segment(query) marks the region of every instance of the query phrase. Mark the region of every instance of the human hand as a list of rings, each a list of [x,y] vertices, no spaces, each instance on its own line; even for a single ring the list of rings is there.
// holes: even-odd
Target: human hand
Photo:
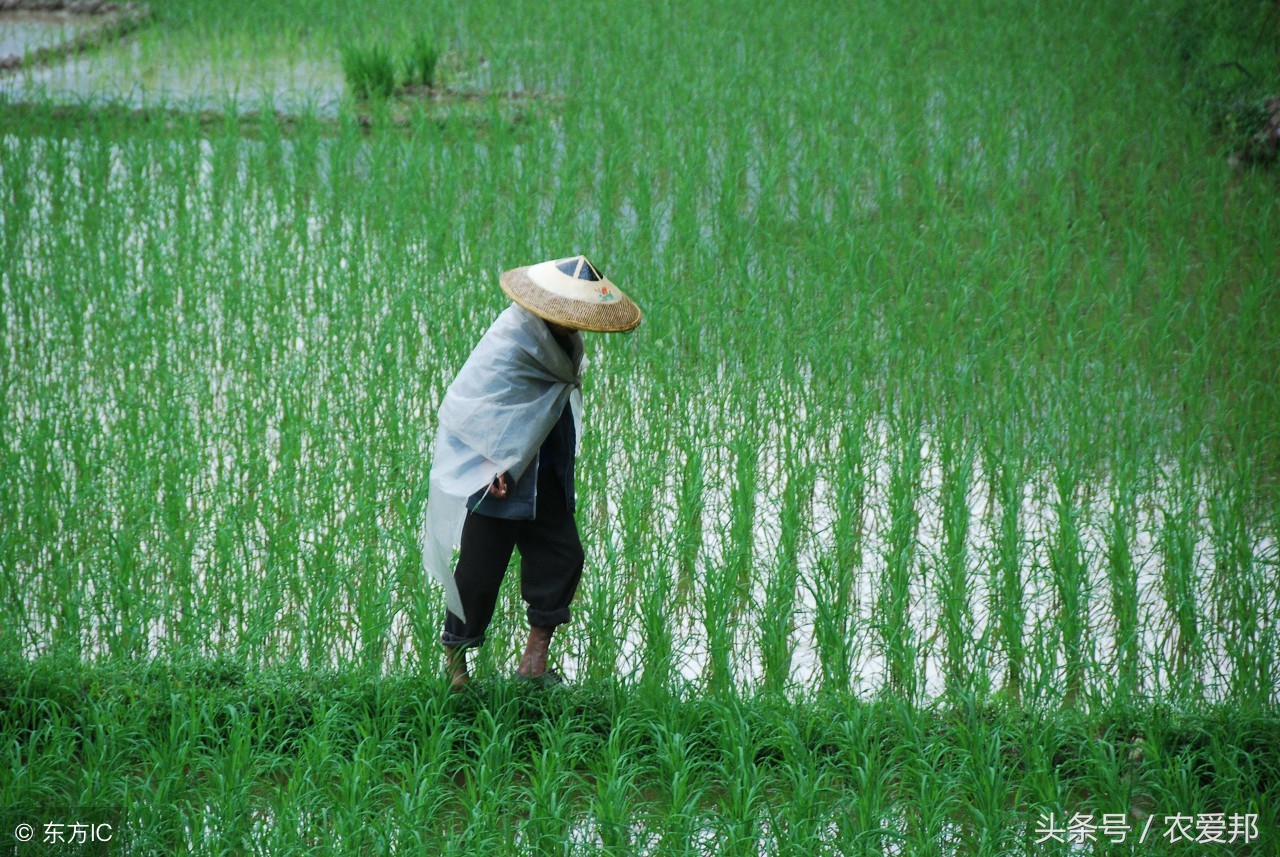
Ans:
[[[505,499],[508,493],[508,484],[506,480],[506,474],[504,473],[494,478],[487,490],[488,495],[498,499]]]

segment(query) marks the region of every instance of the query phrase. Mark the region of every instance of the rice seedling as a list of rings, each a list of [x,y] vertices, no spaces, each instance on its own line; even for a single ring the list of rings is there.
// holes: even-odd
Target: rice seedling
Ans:
[[[916,502],[920,488],[921,448],[920,427],[908,416],[901,416],[896,427],[897,456],[893,462],[888,490],[889,522],[876,610],[880,617],[880,632],[887,672],[886,687],[905,698],[914,699],[920,688],[917,653],[920,649],[915,630],[911,622],[912,580],[916,567],[917,528],[919,520]]]
[[[795,649],[794,636],[797,610],[796,599],[801,570],[802,534],[810,529],[809,503],[816,477],[816,468],[791,461],[792,454],[784,453],[781,458],[783,466],[790,475],[783,491],[783,499],[779,517],[779,531],[774,569],[764,587],[764,604],[758,609],[761,616],[759,645],[763,678],[762,687],[765,691],[782,692],[791,677]]]
[[[427,33],[419,32],[413,38],[408,46],[404,60],[404,81],[410,85],[419,85],[431,88],[435,86],[438,66],[441,52],[435,39]]]
[[[1054,484],[1055,492],[1056,531],[1050,539],[1050,566],[1055,596],[1056,626],[1059,630],[1063,661],[1065,704],[1074,704],[1084,689],[1086,658],[1084,649],[1088,635],[1088,605],[1090,601],[1089,580],[1083,558],[1078,508],[1079,502],[1077,477],[1072,463],[1060,462],[1056,464]]]
[[[351,46],[343,50],[342,59],[342,68],[349,88],[359,99],[386,98],[392,95],[396,87],[397,75],[395,58],[389,49],[379,43],[365,46]]]
[[[973,472],[973,451],[961,447],[953,436],[946,435],[941,447],[943,542],[938,584],[939,600],[942,605],[942,628],[945,638],[945,671],[949,688],[956,694],[972,686],[972,680],[967,673],[972,659],[970,652],[972,635],[970,581],[973,576],[967,560],[970,517],[969,490]]]

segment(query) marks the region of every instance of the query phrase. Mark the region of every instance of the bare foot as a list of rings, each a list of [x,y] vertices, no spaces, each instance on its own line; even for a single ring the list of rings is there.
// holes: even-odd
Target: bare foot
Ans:
[[[455,692],[464,689],[471,681],[466,662],[465,648],[446,647],[446,653],[447,669],[451,678],[450,690]]]
[[[548,653],[548,648],[555,628],[532,626],[525,651],[516,673],[524,678],[536,678],[546,672]]]

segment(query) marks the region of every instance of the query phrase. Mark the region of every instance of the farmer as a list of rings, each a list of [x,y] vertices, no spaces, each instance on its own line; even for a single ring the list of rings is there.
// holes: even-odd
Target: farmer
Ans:
[[[633,330],[641,321],[641,310],[582,255],[509,270],[500,277],[501,288],[514,301],[484,334],[446,393],[440,408],[423,540],[423,564],[444,587],[447,607],[442,635],[453,689],[461,689],[469,680],[465,649],[483,644],[513,547],[521,555],[521,588],[531,629],[516,678],[546,686],[562,683],[560,677],[547,669],[548,648],[555,628],[567,621],[585,560],[576,525],[573,466],[581,430],[580,374],[584,360],[581,331],[616,332]],[[455,547],[460,549],[455,569],[449,571]]]

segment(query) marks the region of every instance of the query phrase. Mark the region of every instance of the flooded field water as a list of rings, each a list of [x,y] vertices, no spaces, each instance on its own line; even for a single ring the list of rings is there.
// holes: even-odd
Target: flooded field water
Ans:
[[[34,201],[21,274],[38,291],[19,295],[12,265],[3,281],[6,302],[24,309],[8,315],[7,455],[26,462],[28,481],[11,484],[9,502],[29,543],[8,569],[12,592],[23,592],[9,631],[29,657],[46,650],[72,626],[84,652],[160,655],[173,645],[253,651],[331,666],[377,654],[383,668],[431,667],[440,617],[440,595],[415,569],[413,496],[426,483],[435,407],[455,365],[487,321],[478,309],[465,331],[442,335],[428,312],[402,313],[405,294],[396,283],[370,284],[358,312],[375,325],[351,330],[326,294],[360,257],[358,224],[257,199],[235,244],[218,249],[216,209],[201,207],[176,234],[158,220],[117,221],[119,259],[103,258],[98,274],[61,272],[52,196]],[[582,629],[563,634],[559,661],[570,675],[607,671],[638,681],[648,670],[696,685],[714,680],[752,689],[772,682],[802,693],[833,684],[869,695],[905,679],[927,696],[941,694],[956,668],[994,689],[1008,685],[1010,635],[1024,641],[1041,672],[1020,679],[1046,691],[1061,682],[1066,647],[1074,647],[1082,690],[1113,684],[1120,666],[1152,693],[1193,685],[1212,698],[1229,692],[1235,663],[1230,622],[1197,629],[1188,616],[1229,610],[1229,576],[1273,579],[1278,558],[1273,533],[1228,531],[1213,517],[1214,483],[1167,460],[1118,484],[1104,470],[1079,479],[1066,497],[1054,470],[1027,469],[1011,488],[999,481],[1000,465],[969,448],[958,490],[942,439],[923,424],[906,434],[882,413],[836,407],[814,388],[815,366],[800,366],[797,384],[753,391],[730,364],[699,368],[672,390],[630,382],[627,351],[609,350],[589,370],[587,449],[580,464],[588,570],[577,604]],[[396,422],[398,483],[359,475],[346,454]],[[198,223],[221,264],[175,274],[163,297],[145,271],[168,263]],[[287,276],[272,302],[238,296],[221,271],[227,262],[266,274],[265,259]],[[372,351],[358,351],[398,379],[391,399],[346,381],[352,334]],[[110,194],[129,194],[129,151],[113,147],[70,157],[70,168],[101,159]],[[513,646],[524,614],[511,584],[494,635],[495,664]],[[220,166],[211,143],[201,142],[187,180],[195,194],[210,194]],[[132,456],[159,480],[149,494],[132,483],[121,456]],[[673,424],[662,415],[675,392],[694,421]],[[55,294],[85,276],[87,292],[56,309]],[[1277,592],[1258,588],[1258,615],[1276,615]],[[145,425],[179,433],[149,452]],[[436,289],[476,278],[456,268],[439,274]],[[261,492],[293,510],[286,517],[252,499]],[[1072,637],[1063,637],[1063,610],[1079,612]],[[142,333],[135,345],[121,338],[121,323]],[[407,276],[420,249],[406,246]],[[155,398],[161,374],[172,391]],[[907,648],[890,665],[889,645]]]
[[[53,12],[7,11],[0,13],[0,58],[25,55],[42,49],[51,48],[74,39],[101,26],[102,22],[90,16],[82,16]]]
[[[103,33],[101,43],[85,51],[51,56],[43,61],[0,72],[0,97],[11,102],[114,107],[240,112],[271,110],[333,116],[345,90],[338,57],[316,59],[268,55],[228,56],[188,51],[179,53],[154,43],[143,44],[134,34],[113,35],[122,13],[107,15],[81,15],[68,12],[0,11],[0,57],[34,57],[42,51],[63,48],[81,37]]]

